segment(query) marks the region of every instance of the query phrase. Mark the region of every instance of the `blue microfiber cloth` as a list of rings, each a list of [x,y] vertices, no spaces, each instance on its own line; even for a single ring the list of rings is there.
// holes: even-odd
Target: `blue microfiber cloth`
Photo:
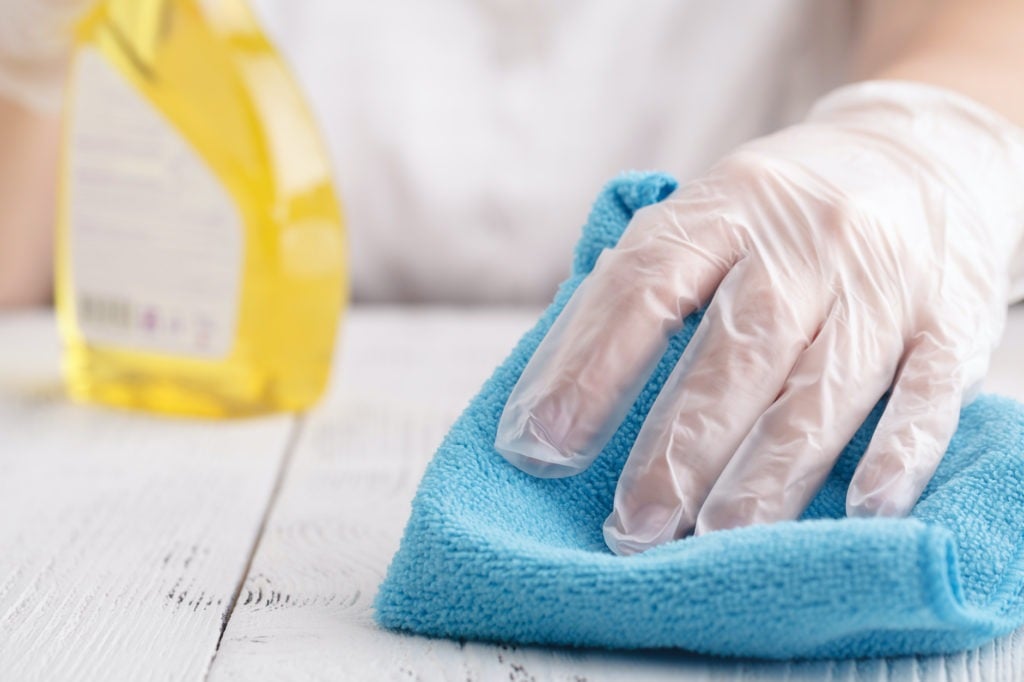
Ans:
[[[613,247],[635,210],[665,198],[677,185],[670,176],[631,172],[609,183],[597,200],[576,250],[573,273],[533,330],[527,333],[449,432],[422,480],[405,534],[376,600],[376,620],[384,627],[437,636],[528,643],[625,648],[669,647],[721,655],[780,659],[946,653],[976,647],[1023,624],[1024,564],[1024,406],[1008,399],[984,395],[963,410],[958,431],[940,467],[909,519],[844,519],[845,490],[882,410],[879,405],[845,450],[826,483],[800,521],[737,529],[680,540],[631,557],[614,557],[602,542],[602,523],[611,509],[615,483],[646,412],[700,320],[692,315],[676,337],[626,420],[597,461],[585,472],[572,478],[545,480],[523,474],[500,457],[492,445],[503,406],[531,353],[604,248]]]

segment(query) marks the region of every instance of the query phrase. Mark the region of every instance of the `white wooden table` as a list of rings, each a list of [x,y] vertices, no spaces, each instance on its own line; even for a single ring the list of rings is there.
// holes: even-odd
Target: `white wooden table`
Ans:
[[[225,422],[175,420],[69,404],[58,376],[58,342],[49,313],[0,316],[0,680],[457,680],[886,680],[1024,680],[1024,631],[977,651],[943,658],[786,664],[717,660],[670,652],[624,653],[513,647],[435,640],[382,632],[371,621],[371,602],[401,533],[419,476],[450,423],[535,317],[535,311],[485,311],[366,309],[353,311],[344,328],[332,391],[312,414]],[[1024,307],[1012,311],[1006,339],[993,364],[988,389],[1024,399]]]

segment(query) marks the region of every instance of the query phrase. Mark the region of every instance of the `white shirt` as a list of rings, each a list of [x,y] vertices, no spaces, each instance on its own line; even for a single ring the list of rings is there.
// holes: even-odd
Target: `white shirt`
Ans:
[[[610,0],[470,0],[339,2],[320,0],[256,0],[255,7],[303,87],[324,134],[333,162],[349,231],[352,283],[356,300],[484,302],[543,302],[568,273],[572,248],[593,199],[603,183],[623,169],[661,169],[685,181],[696,176],[735,145],[800,118],[815,98],[842,82],[854,28],[853,3],[806,0],[646,0],[640,4]]]

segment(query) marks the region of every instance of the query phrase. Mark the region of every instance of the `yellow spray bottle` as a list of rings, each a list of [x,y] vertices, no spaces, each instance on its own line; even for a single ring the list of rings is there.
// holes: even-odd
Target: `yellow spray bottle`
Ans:
[[[57,307],[66,349],[65,370],[70,392],[76,399],[181,414],[224,416],[302,409],[316,400],[327,382],[335,332],[346,292],[343,231],[324,146],[291,77],[243,0],[104,0],[79,25],[69,88],[62,170],[57,255]]]

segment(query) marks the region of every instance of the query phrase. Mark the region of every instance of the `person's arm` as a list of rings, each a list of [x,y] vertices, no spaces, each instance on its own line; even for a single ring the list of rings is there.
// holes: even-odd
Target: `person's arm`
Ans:
[[[887,0],[866,0],[858,5],[860,12],[860,29],[852,75],[857,79],[872,78],[917,81],[960,92],[1001,115],[1016,126],[1024,126],[1024,89],[1019,85],[1024,69],[1024,3],[1016,0],[905,0],[898,2]],[[1017,247],[1011,261],[1010,302],[1024,301],[1024,242]]]
[[[56,201],[56,175],[60,141],[60,106],[71,45],[71,29],[77,19],[94,0],[0,0],[0,307],[38,304],[47,302],[51,291],[52,247]]]
[[[26,306],[45,303],[51,294],[52,254],[52,240],[54,224],[57,162],[59,152],[60,120],[56,113],[46,114],[31,110],[0,95],[0,190],[0,307]]]
[[[963,405],[977,392],[1005,321],[1013,253],[1024,236],[1024,97],[1018,83],[1024,70],[1024,3],[962,0],[931,4],[857,81],[821,98],[804,122],[742,146],[695,181],[635,216],[615,248],[605,250],[532,356],[505,407],[494,444],[499,453],[526,473],[547,477],[573,476],[589,466],[615,433],[686,317],[703,308],[703,318],[646,416],[623,468],[604,530],[606,542],[616,553],[629,554],[691,534],[798,518],[829,474],[843,449],[885,395],[886,405],[849,485],[846,513],[852,516],[903,516],[914,506],[947,449]],[[902,3],[873,8],[885,25]]]
[[[1020,126],[1024,126],[1024,88],[1020,85],[1024,70],[1024,3],[1019,0],[961,0],[892,2],[888,0],[873,0],[862,4],[862,27],[853,74],[856,79],[891,79],[916,81],[950,89],[968,96]]]

